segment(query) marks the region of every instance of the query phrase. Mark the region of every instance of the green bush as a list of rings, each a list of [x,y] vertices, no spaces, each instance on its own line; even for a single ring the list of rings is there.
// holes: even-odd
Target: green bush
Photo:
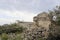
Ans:
[[[1,36],[1,40],[8,40],[8,35],[5,33],[4,32]]]

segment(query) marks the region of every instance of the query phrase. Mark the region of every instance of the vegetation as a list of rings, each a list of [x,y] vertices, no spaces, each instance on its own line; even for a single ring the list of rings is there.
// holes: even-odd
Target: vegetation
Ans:
[[[21,36],[22,32],[26,29],[22,26],[20,26],[15,23],[11,24],[5,24],[1,26],[0,27],[0,39],[3,40],[22,40]]]
[[[23,38],[21,38],[21,35],[25,29],[24,27],[20,26],[15,23],[11,24],[5,24],[1,26],[0,27],[0,39],[3,40],[23,40]],[[58,25],[60,25],[60,6],[57,6],[53,11],[49,11],[49,15],[51,19],[51,21],[53,21]],[[55,37],[55,36],[52,35],[52,33],[50,33],[47,39],[48,40],[57,40],[58,39],[59,40],[60,36],[59,35]],[[53,31],[53,28],[51,26],[50,31],[54,32]],[[40,38],[37,40],[44,40],[46,39]],[[57,18],[53,20],[54,15],[56,17]]]
[[[60,25],[60,6],[56,6],[56,7],[53,11],[49,11],[49,12],[51,19],[56,22],[56,24]],[[55,15],[55,19],[53,20],[53,18]]]
[[[1,40],[8,40],[8,35],[4,33],[1,35]]]
[[[5,33],[13,33],[18,32],[22,33],[24,28],[21,26],[19,26],[16,24],[7,25],[9,24],[5,25],[4,25],[0,27],[0,34]]]
[[[50,11],[50,16],[52,20],[53,21],[50,27],[49,28],[50,29],[49,34],[47,40],[60,40],[60,34],[59,35],[60,31],[59,30],[60,30],[60,6],[57,6],[53,11]],[[54,15],[56,17],[55,20],[53,20]],[[53,23],[54,22],[54,23]]]

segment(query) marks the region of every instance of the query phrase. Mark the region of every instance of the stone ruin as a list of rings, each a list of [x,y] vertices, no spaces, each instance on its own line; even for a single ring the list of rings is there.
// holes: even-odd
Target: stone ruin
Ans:
[[[60,31],[56,29],[59,29],[59,26],[57,27],[54,21],[52,21],[48,13],[44,12],[39,14],[33,18],[33,25],[29,30],[25,30],[23,34],[23,38],[25,38],[22,40],[40,40],[40,38],[43,38],[43,40],[47,40],[50,38],[50,39],[51,40],[53,39],[51,38],[50,37],[50,33],[51,34],[55,36],[57,33],[58,32],[59,32]],[[54,30],[49,30],[52,29]],[[58,33],[58,34],[59,34],[60,33]]]
[[[24,33],[24,40],[37,40],[41,38],[43,38],[43,39],[47,38],[49,33],[48,34],[49,27],[51,23],[49,16],[46,12],[42,12],[44,13],[39,14],[33,18],[33,22],[34,20],[33,24],[34,26],[28,30],[27,29]]]

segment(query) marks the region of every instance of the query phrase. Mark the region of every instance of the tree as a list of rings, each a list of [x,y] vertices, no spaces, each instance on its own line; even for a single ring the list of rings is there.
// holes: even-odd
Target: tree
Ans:
[[[58,24],[60,25],[60,6],[56,6],[56,8],[52,11],[49,10],[49,12],[50,18]]]

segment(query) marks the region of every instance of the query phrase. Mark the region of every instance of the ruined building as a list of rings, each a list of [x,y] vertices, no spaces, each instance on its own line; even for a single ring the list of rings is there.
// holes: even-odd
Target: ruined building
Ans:
[[[33,17],[33,22],[30,22],[29,23],[27,22],[25,23],[26,25],[25,25],[28,28],[24,31],[22,39],[23,38],[23,40],[40,40],[42,38],[43,40],[57,40],[60,39],[60,36],[59,36],[60,35],[60,25],[57,24],[56,22],[53,20],[52,19],[51,17],[50,14],[47,13],[46,12],[43,12],[37,15],[37,16]],[[20,21],[20,24],[23,24],[24,27],[24,22],[21,23]],[[27,26],[28,25],[28,26]]]
[[[39,14],[33,18],[33,23],[34,27],[33,25],[28,31],[27,29],[24,33],[24,37],[25,39],[23,40],[39,40],[39,38],[47,39],[45,38],[47,38],[49,34],[48,30],[49,32],[49,26],[51,25],[51,21],[49,16],[50,15],[45,12],[44,12],[40,14]]]

